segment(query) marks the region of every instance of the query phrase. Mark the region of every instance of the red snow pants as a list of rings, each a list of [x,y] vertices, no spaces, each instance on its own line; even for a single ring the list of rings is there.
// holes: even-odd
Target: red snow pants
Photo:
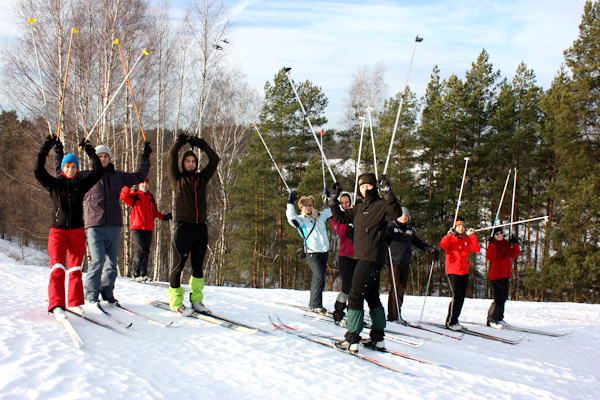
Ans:
[[[54,307],[61,307],[65,310],[65,280],[66,270],[65,265],[68,265],[68,306],[73,307],[84,304],[84,292],[82,280],[82,263],[85,252],[85,228],[82,227],[70,230],[51,228],[49,233],[48,244],[49,262],[51,270],[49,281],[48,290],[49,304],[48,309],[49,313]]]

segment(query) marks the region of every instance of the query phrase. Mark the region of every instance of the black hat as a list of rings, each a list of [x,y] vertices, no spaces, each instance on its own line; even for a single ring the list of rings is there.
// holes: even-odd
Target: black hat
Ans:
[[[498,232],[504,233],[502,228],[500,227],[494,227],[492,231],[492,236],[496,234]]]
[[[358,183],[358,187],[362,186],[364,184],[370,184],[374,186],[375,187],[377,183],[376,179],[375,174],[371,173],[364,173],[359,176]]]

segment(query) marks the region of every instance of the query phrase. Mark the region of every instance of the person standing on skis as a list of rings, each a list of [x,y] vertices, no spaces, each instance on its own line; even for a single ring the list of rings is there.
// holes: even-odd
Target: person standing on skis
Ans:
[[[391,262],[387,253],[387,255],[391,284],[388,299],[388,311],[387,320],[391,322],[396,322],[407,326],[407,322],[401,316],[401,310],[402,305],[410,268],[410,263],[412,256],[412,247],[414,246],[428,253],[431,253],[434,258],[439,258],[439,251],[432,246],[426,243],[418,237],[414,228],[408,224],[410,217],[407,207],[402,207],[402,215],[394,221],[388,224],[386,241],[388,245],[391,256]]]
[[[84,292],[82,278],[82,263],[85,253],[85,232],[83,216],[83,201],[86,194],[102,177],[104,171],[99,158],[94,149],[89,143],[85,144],[84,150],[91,160],[93,165],[93,171],[84,177],[79,176],[79,162],[76,156],[70,153],[63,157],[63,146],[59,138],[49,135],[42,144],[36,162],[34,171],[36,179],[49,191],[52,201],[52,216],[48,241],[48,251],[51,269],[48,290],[48,311],[53,312],[58,321],[65,319],[65,311],[67,303],[65,292],[65,277],[68,271],[68,308],[76,308],[84,304]],[[46,170],[45,165],[48,153],[54,147],[56,156],[60,155],[62,161],[60,174],[56,177],[51,176]]]
[[[124,203],[131,207],[131,211],[129,221],[129,228],[133,233],[133,239],[136,247],[136,251],[132,265],[132,276],[135,281],[143,282],[151,279],[147,275],[147,268],[152,238],[152,233],[154,229],[154,219],[157,218],[164,221],[168,221],[172,219],[171,213],[163,214],[158,211],[154,197],[150,191],[150,181],[147,177],[144,181],[138,184],[138,189],[131,190],[128,186],[123,187],[120,197]]]
[[[473,229],[466,230],[465,219],[461,217],[457,217],[456,223],[441,240],[439,246],[446,251],[445,260],[445,271],[448,277],[452,292],[452,299],[449,306],[448,314],[446,320],[446,325],[449,329],[457,331],[464,330],[458,321],[466,295],[469,279],[469,256],[471,252],[476,253],[480,252],[480,246]]]
[[[203,264],[208,244],[208,231],[206,223],[207,215],[207,184],[216,171],[220,158],[209,146],[204,139],[182,133],[178,137],[168,153],[167,162],[168,177],[175,195],[175,222],[173,242],[173,264],[169,275],[170,285],[167,292],[170,296],[169,305],[172,310],[184,314],[189,314],[192,310],[187,310],[183,304],[184,290],[181,286],[181,277],[187,258],[191,256],[192,270],[189,285],[191,291],[189,297],[193,310],[202,313],[210,313],[209,309],[203,304],[203,291],[204,286],[203,269]],[[185,151],[181,160],[181,171],[178,162],[178,152],[186,143],[198,148],[207,155],[208,164],[198,173],[198,158],[192,150]]]
[[[509,291],[509,279],[512,274],[512,260],[517,258],[520,253],[520,248],[519,243],[515,236],[511,234],[510,241],[505,240],[502,228],[497,227],[492,230],[492,235],[489,239],[489,244],[486,253],[486,259],[490,261],[489,277],[493,293],[494,299],[488,311],[487,321],[487,325],[497,329],[501,329],[510,325],[504,321],[504,310]]]
[[[385,263],[386,246],[385,233],[388,222],[400,217],[402,213],[401,208],[395,197],[388,180],[383,176],[379,183],[373,173],[364,173],[358,179],[359,192],[366,201],[344,211],[340,209],[338,197],[342,190],[341,186],[337,181],[333,186],[329,203],[333,217],[337,223],[345,224],[354,223],[354,244],[355,256],[358,260],[352,281],[351,289],[348,298],[348,308],[345,339],[334,343],[337,348],[357,353],[361,339],[360,334],[364,325],[364,300],[369,306],[372,325],[369,338],[362,341],[365,345],[376,348],[381,350],[385,348],[384,339],[384,329],[386,325],[385,312],[379,297],[380,273]],[[383,199],[378,195],[377,186],[383,195]]]
[[[340,244],[338,256],[338,267],[342,283],[342,287],[337,296],[334,306],[333,317],[336,324],[341,324],[342,320],[345,315],[344,311],[346,307],[352,283],[352,279],[357,262],[354,256],[353,233],[354,229],[353,225],[347,224],[339,224],[332,217],[331,224],[333,229],[338,235],[340,240]],[[349,192],[342,192],[338,197],[341,209],[345,211],[353,206]]]

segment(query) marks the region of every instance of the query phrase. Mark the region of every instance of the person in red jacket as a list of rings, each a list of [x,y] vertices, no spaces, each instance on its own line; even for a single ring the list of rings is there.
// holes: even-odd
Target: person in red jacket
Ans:
[[[159,212],[153,195],[149,192],[150,186],[150,181],[148,177],[138,185],[139,190],[135,189],[133,191],[127,186],[123,187],[119,198],[131,208],[131,212],[129,220],[129,229],[133,231],[133,238],[136,248],[136,253],[133,260],[132,269],[132,275],[134,280],[142,282],[150,280],[147,275],[147,269],[148,259],[154,226],[154,219],[158,218],[164,221],[168,221],[172,219],[171,213],[163,214]]]
[[[504,315],[505,303],[508,297],[509,285],[509,279],[512,273],[512,259],[516,259],[520,253],[520,248],[519,243],[515,236],[511,234],[510,241],[505,240],[504,233],[501,228],[494,228],[492,235],[489,240],[489,244],[486,254],[486,259],[490,261],[490,267],[489,276],[493,292],[494,299],[488,311],[487,321],[487,325],[497,329],[501,329],[506,326],[510,326],[504,320]]]
[[[340,239],[340,244],[338,256],[338,266],[342,284],[341,290],[338,294],[334,306],[333,317],[335,323],[339,325],[342,321],[345,314],[344,312],[352,284],[352,280],[357,263],[357,259],[354,256],[353,233],[353,224],[345,224],[337,223],[332,217],[331,224],[333,229],[338,235]],[[351,195],[347,192],[342,192],[339,197],[340,208],[345,211],[352,207]]]
[[[463,329],[458,320],[465,298],[468,285],[469,275],[469,256],[470,252],[477,253],[480,251],[480,246],[473,229],[466,230],[465,219],[461,217],[458,217],[454,227],[450,229],[440,242],[440,247],[445,250],[445,271],[447,275],[451,286],[452,296],[446,320],[446,325],[449,329],[458,331]]]

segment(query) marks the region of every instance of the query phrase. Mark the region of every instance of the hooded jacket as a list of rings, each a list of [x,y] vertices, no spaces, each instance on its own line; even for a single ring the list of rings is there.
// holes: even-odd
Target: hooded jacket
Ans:
[[[150,167],[150,162],[148,157],[142,156],[138,170],[134,173],[127,173],[122,171],[116,170],[113,163],[109,163],[104,169],[104,173],[99,181],[87,192],[84,200],[85,218],[85,228],[106,225],[113,225],[122,226],[122,214],[120,200],[120,192],[124,186],[132,186],[144,181],[148,174]],[[61,164],[62,156],[56,156],[55,161],[55,168]],[[85,170],[79,173],[81,177],[85,177],[93,171]]]
[[[405,266],[409,265],[412,257],[412,245],[424,251],[432,250],[433,248],[418,237],[414,228],[410,225],[401,223],[397,221],[393,221],[388,224],[387,229],[387,236],[386,240],[391,251],[393,264],[396,265]],[[389,266],[389,255],[387,255],[388,264]]]
[[[510,277],[512,273],[512,259],[516,259],[520,253],[520,247],[518,244],[514,244],[512,249],[510,243],[506,240],[501,240],[501,241],[494,239],[493,242],[489,244],[486,254],[486,259],[490,261],[490,269],[489,276],[490,280],[496,280]]]
[[[474,232],[473,234],[460,237],[450,234],[445,235],[440,242],[440,247],[445,250],[445,270],[446,274],[464,275],[468,274],[470,265],[469,260],[469,252],[478,253],[480,250],[480,245]]]
[[[129,221],[129,230],[142,230],[153,231],[155,226],[154,219],[156,218],[163,219],[163,214],[158,211],[154,197],[150,192],[145,192],[138,190],[132,190],[126,186],[122,189],[120,197],[122,201],[131,207],[131,211]]]
[[[48,153],[41,151],[38,155],[34,170],[36,179],[49,191],[52,201],[53,214],[52,212],[51,228],[69,230],[84,227],[83,212],[83,202],[85,194],[102,178],[103,170],[100,160],[96,154],[91,156],[93,166],[93,170],[84,177],[79,172],[74,178],[69,179],[60,172],[57,177],[51,176],[45,168],[45,164]]]
[[[197,223],[206,221],[207,215],[206,188],[208,182],[216,171],[220,158],[208,145],[205,145],[202,150],[208,157],[208,163],[202,171],[185,172],[183,161],[188,155],[193,155],[196,159],[197,164],[196,168],[198,168],[198,160],[196,156],[191,150],[184,153],[178,165],[178,155],[179,151],[185,142],[177,140],[168,152],[167,163],[168,178],[175,193],[175,208],[174,221],[179,222]]]
[[[402,215],[401,207],[396,199],[394,194],[391,190],[385,193],[383,199],[378,195],[376,187],[366,192],[366,198],[364,203],[358,203],[352,208],[342,211],[337,198],[332,198],[329,203],[334,220],[338,223],[343,224],[348,224],[353,223],[354,227],[354,251],[355,257],[359,260],[367,260],[383,265],[385,261],[386,248],[385,233],[388,222],[394,220]]]

